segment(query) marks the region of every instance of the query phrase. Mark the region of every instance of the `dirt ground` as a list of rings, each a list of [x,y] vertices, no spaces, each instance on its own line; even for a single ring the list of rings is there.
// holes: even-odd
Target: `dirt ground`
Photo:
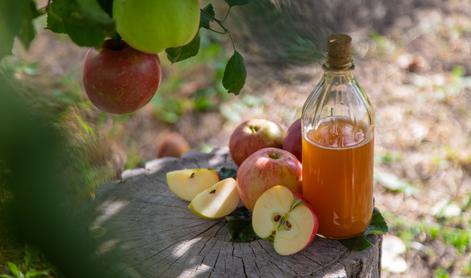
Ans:
[[[385,214],[391,227],[384,252],[397,254],[383,263],[385,277],[448,277],[471,276],[471,80],[471,1],[434,1],[434,5],[420,5],[403,13],[398,13],[376,29],[361,23],[351,34],[354,38],[356,75],[360,84],[370,97],[376,111],[376,145],[375,192],[376,204]],[[319,64],[286,67],[281,69],[275,64],[258,65],[248,52],[248,83],[240,97],[232,96],[221,102],[219,108],[204,112],[186,111],[173,126],[155,119],[152,107],[148,106],[124,120],[108,116],[100,118],[91,107],[77,107],[80,113],[98,133],[98,138],[105,137],[112,133],[111,139],[117,147],[111,149],[104,159],[114,161],[116,169],[124,168],[130,158],[129,151],[133,150],[139,158],[136,164],[155,158],[155,142],[164,132],[175,131],[183,135],[193,148],[225,146],[232,131],[242,120],[257,117],[273,120],[286,127],[300,115],[302,105],[321,76],[322,70]],[[18,75],[17,77],[43,88],[63,87],[64,76],[70,76],[72,87],[77,87],[85,49],[79,49],[66,39],[43,30],[28,53],[17,47],[17,54],[28,61],[39,63],[39,75]],[[183,97],[206,85],[204,72],[191,77],[174,95]],[[164,68],[164,79],[174,72],[168,63]],[[397,248],[403,244],[406,249]]]

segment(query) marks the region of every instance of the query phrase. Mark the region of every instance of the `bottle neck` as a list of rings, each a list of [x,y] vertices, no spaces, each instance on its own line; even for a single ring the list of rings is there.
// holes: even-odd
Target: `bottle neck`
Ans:
[[[354,67],[354,65],[351,59],[333,61],[332,58],[329,57],[326,62],[322,66],[325,72],[330,71],[353,71]]]
[[[323,69],[324,67],[324,77],[325,79],[329,79],[344,78],[348,80],[353,80],[354,78],[353,70],[354,68],[352,64],[349,68],[341,69],[335,69],[327,68],[325,64],[324,63]]]

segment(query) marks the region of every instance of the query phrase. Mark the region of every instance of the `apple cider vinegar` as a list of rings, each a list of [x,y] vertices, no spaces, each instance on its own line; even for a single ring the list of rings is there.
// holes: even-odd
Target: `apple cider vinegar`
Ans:
[[[303,182],[303,194],[311,203],[315,209],[320,222],[319,233],[329,238],[344,238],[361,234],[368,226],[373,208],[372,199],[373,151],[374,139],[367,136],[367,129],[360,124],[356,124],[342,117],[331,117],[320,123],[318,128],[308,131],[303,139]]]
[[[303,195],[311,204],[319,219],[319,234],[325,237],[337,239],[350,238],[361,234],[368,227],[373,211],[374,117],[370,102],[366,94],[360,88],[353,75],[353,66],[350,47],[351,39],[348,35],[337,34],[329,37],[327,48],[327,60],[324,66],[324,76],[303,106],[302,128]]]

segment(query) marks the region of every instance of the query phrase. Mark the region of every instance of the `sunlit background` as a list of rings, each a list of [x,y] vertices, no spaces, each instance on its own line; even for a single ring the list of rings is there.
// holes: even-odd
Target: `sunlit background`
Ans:
[[[99,111],[87,100],[81,85],[82,62],[86,49],[78,48],[65,37],[44,30],[45,16],[36,20],[38,35],[28,51],[16,43],[14,55],[1,61],[0,69],[26,89],[24,93],[35,109],[53,117],[55,125],[66,131],[72,144],[87,149],[86,159],[93,167],[86,177],[90,184],[79,189],[80,199],[93,198],[95,189],[107,180],[118,179],[122,170],[140,167],[147,161],[163,155],[177,155],[190,149],[208,152],[215,147],[227,146],[229,135],[242,120],[257,117],[273,120],[287,128],[300,115],[302,105],[322,74],[321,64],[325,38],[332,32],[345,32],[353,37],[355,72],[360,84],[369,95],[376,111],[375,188],[376,205],[386,217],[391,232],[383,238],[383,277],[471,277],[471,2],[466,0],[430,1],[422,0],[380,1],[366,0],[344,1],[266,1],[234,11],[230,21],[237,49],[243,54],[248,66],[248,82],[239,97],[226,93],[221,84],[225,63],[232,53],[229,38],[208,32],[201,32],[202,46],[198,56],[173,65],[160,55],[163,66],[163,83],[150,103],[134,114],[116,117]],[[47,269],[51,267],[34,250],[20,246],[10,240],[2,225],[0,229],[0,273],[7,270],[7,260],[24,267]],[[0,204],[9,196],[0,190]],[[169,142],[177,142],[179,146],[169,146]]]

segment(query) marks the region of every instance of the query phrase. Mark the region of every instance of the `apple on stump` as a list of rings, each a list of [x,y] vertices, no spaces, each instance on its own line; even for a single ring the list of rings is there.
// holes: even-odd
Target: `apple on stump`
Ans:
[[[292,123],[290,127],[288,129],[287,134],[283,142],[283,149],[288,151],[293,154],[298,158],[298,160],[302,162],[302,130],[301,119],[297,119],[296,121]]]
[[[254,208],[252,218],[252,224],[254,231],[260,238],[268,240],[272,243],[275,251],[280,255],[290,255],[298,252],[309,246],[316,234],[319,226],[318,219],[311,206],[298,194],[281,185],[277,185],[264,192],[257,201]]]
[[[229,141],[229,149],[232,158],[237,165],[241,165],[244,160],[253,153],[263,148],[271,147],[278,148],[282,147],[284,135],[284,130],[277,123],[263,119],[252,119],[242,122],[233,132]]]
[[[274,186],[282,184],[295,192],[301,193],[302,187],[302,165],[294,155],[284,150],[276,148],[263,148],[250,155],[242,164],[238,170],[237,174],[238,188],[240,197],[244,205],[250,210],[252,210],[257,200],[265,191]]]

